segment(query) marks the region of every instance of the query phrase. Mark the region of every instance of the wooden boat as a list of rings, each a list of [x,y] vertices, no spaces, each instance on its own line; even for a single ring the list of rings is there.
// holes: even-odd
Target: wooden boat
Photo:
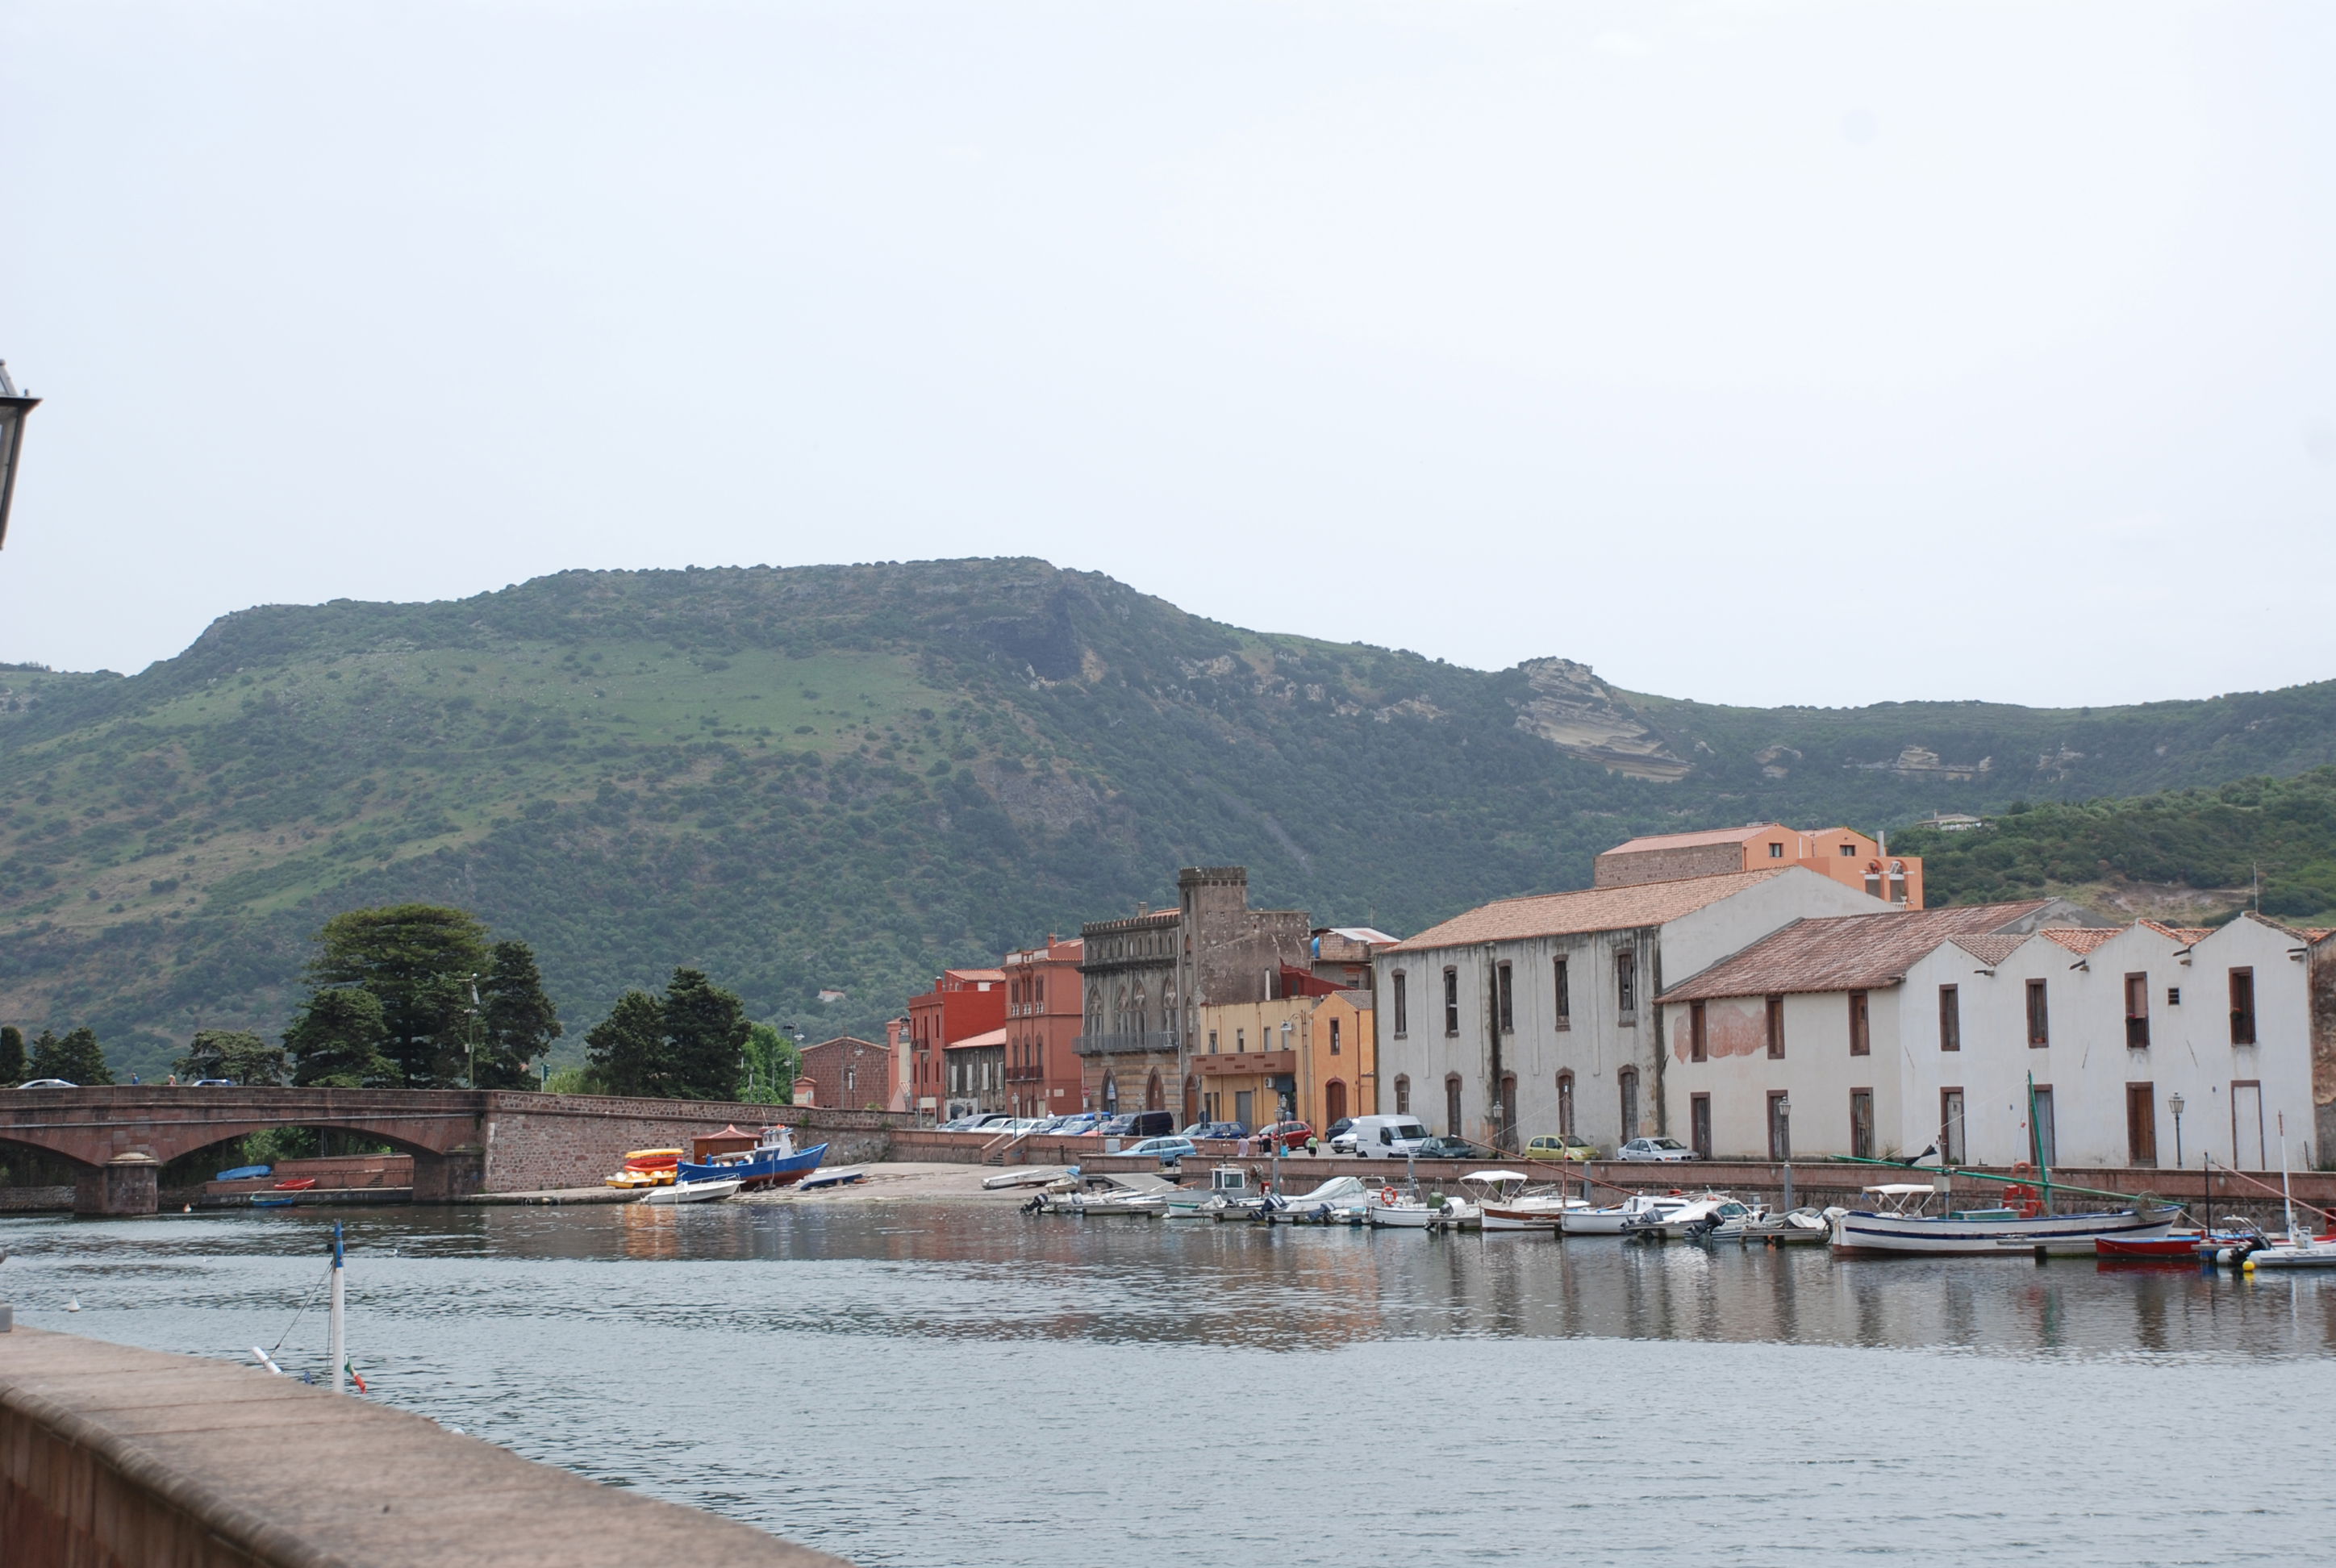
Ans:
[[[1836,1256],[1910,1254],[1984,1256],[2041,1251],[2049,1255],[2096,1255],[2096,1242],[2104,1237],[2141,1242],[2163,1237],[2170,1232],[2177,1211],[2170,1207],[2053,1214],[2034,1204],[1932,1214],[1925,1211],[1936,1190],[1928,1183],[1887,1183],[1862,1189],[1877,1202],[1874,1210],[1827,1209],[1832,1224],[1831,1249]]]
[[[312,1190],[317,1185],[316,1177],[297,1177],[276,1183],[274,1190],[281,1192],[297,1192]]]
[[[1651,1213],[1677,1212],[1691,1201],[1685,1193],[1662,1194],[1634,1193],[1617,1205],[1566,1211],[1560,1217],[1560,1231],[1565,1236],[1588,1235],[1620,1236],[1630,1220]]]
[[[735,1195],[745,1185],[742,1180],[733,1177],[679,1182],[667,1185],[654,1187],[643,1193],[637,1202],[655,1205],[687,1204],[724,1200]]]
[[[1561,1188],[1548,1188],[1537,1193],[1526,1191],[1533,1179],[1523,1173],[1508,1170],[1487,1170],[1463,1175],[1462,1182],[1468,1185],[1480,1213],[1479,1228],[1487,1232],[1534,1232],[1555,1236],[1562,1215],[1570,1210],[1587,1210],[1591,1206],[1583,1199],[1564,1195]]]
[[[684,1183],[735,1178],[750,1190],[791,1184],[818,1168],[828,1146],[825,1143],[797,1152],[792,1127],[782,1125],[763,1127],[753,1149],[716,1154],[703,1164],[679,1160],[676,1179]]]
[[[2198,1230],[2171,1231],[2162,1237],[2145,1239],[2104,1236],[2097,1238],[2093,1245],[2097,1258],[2103,1261],[2175,1261],[2185,1264],[2196,1264],[2205,1238]]]
[[[249,1207],[287,1207],[295,1205],[297,1200],[290,1196],[255,1196],[249,1202]]]

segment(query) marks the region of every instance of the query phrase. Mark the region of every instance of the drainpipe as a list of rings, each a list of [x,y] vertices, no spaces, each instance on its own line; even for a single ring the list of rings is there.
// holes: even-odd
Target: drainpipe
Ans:
[[[1647,995],[1646,1007],[1652,1016],[1654,1053],[1653,1087],[1658,1135],[1668,1135],[1668,1103],[1665,1078],[1668,1051],[1666,1047],[1663,1009],[1656,1001],[1664,989],[1659,930],[1649,930],[1643,946],[1650,958],[1650,989]]]

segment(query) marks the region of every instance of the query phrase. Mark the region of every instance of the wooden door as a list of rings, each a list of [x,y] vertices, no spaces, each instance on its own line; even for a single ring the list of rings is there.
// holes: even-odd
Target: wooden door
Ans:
[[[2129,1165],[2136,1167],[2155,1167],[2156,1164],[2156,1114],[2154,1086],[2149,1083],[2129,1083],[2126,1089]]]
[[[1348,1116],[1346,1086],[1342,1080],[1331,1079],[1324,1086],[1324,1113],[1326,1123],[1323,1131]]]

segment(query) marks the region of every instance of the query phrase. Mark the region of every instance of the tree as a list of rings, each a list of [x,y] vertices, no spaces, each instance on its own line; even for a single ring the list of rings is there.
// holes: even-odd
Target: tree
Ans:
[[[240,1085],[273,1086],[281,1083],[287,1069],[285,1048],[268,1045],[259,1036],[242,1031],[199,1030],[192,1037],[187,1054],[177,1059],[173,1070],[182,1077],[192,1080],[222,1076]]]
[[[399,1066],[384,1052],[389,1037],[381,999],[359,986],[321,989],[310,997],[284,1039],[293,1057],[293,1082],[301,1086],[355,1087],[395,1086],[401,1078]]]
[[[739,1092],[740,1097],[749,1102],[784,1105],[793,1103],[793,1086],[800,1068],[800,1051],[793,1041],[771,1024],[758,1022],[751,1027],[745,1050],[747,1064],[745,1084]]]
[[[735,1100],[738,1094],[741,1065],[751,1027],[740,997],[713,985],[702,971],[677,967],[669,981],[664,1005],[664,1029],[671,1057],[675,1096],[695,1099]]]
[[[21,1029],[15,1026],[0,1026],[0,1086],[14,1086],[27,1077],[25,1042]]]
[[[666,1096],[674,1094],[672,1065],[665,1037],[665,1009],[658,998],[636,987],[618,997],[608,1018],[587,1033],[588,1061],[593,1075],[608,1094]]]
[[[34,1043],[30,1069],[32,1078],[56,1077],[84,1086],[109,1085],[113,1081],[96,1035],[86,1026],[75,1028],[61,1038],[45,1029]]]
[[[506,1088],[533,1086],[529,1064],[544,1055],[563,1029],[552,1003],[544,991],[532,950],[524,941],[510,940],[494,944],[490,969],[481,985],[481,1028],[474,1070],[476,1087]]]
[[[407,1087],[461,1086],[467,1079],[472,979],[489,969],[485,929],[475,917],[462,910],[420,903],[346,911],[327,920],[316,937],[322,950],[308,968],[308,979],[320,988],[358,985],[379,999],[386,1040],[383,1048],[397,1066],[400,1079]]]

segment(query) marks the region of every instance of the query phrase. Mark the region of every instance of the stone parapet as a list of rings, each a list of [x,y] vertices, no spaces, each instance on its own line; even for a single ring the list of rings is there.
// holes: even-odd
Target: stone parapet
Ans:
[[[725,1568],[849,1568],[841,1562],[738,1523],[589,1481],[406,1414],[229,1362],[170,1355],[23,1328],[0,1336],[0,1553],[10,1568],[642,1568],[643,1563],[721,1563]],[[253,1463],[252,1455],[297,1455],[297,1464]]]

